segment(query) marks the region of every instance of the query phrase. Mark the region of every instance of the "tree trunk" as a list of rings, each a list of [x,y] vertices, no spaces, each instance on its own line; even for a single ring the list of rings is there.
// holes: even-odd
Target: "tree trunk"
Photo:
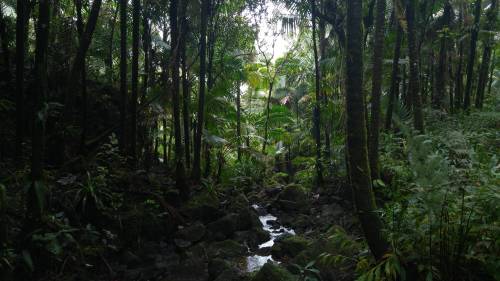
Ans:
[[[26,48],[25,46],[26,38],[26,23],[28,0],[17,0],[16,15],[17,13],[16,24],[16,123],[15,146],[15,158],[16,166],[20,167],[22,163],[24,128],[24,64]]]
[[[469,52],[467,68],[466,73],[467,76],[465,92],[463,107],[464,110],[468,111],[470,106],[471,100],[471,94],[472,90],[474,66],[476,55],[477,39],[478,39],[480,19],[481,15],[481,6],[482,0],[476,0],[475,4],[474,13],[474,24],[471,31]]]
[[[163,140],[162,138],[163,150],[163,163],[167,168],[168,166],[168,162],[167,145],[168,147],[167,138],[167,121],[166,117],[163,117],[162,120],[162,126],[163,128],[162,132]]]
[[[179,68],[180,64],[179,47],[180,39],[178,25],[178,0],[170,0],[170,9],[169,13],[170,19],[171,41],[171,57],[172,95],[174,127],[175,143],[175,158],[176,168],[175,170],[176,186],[183,199],[187,199],[189,196],[189,191],[185,183],[184,160],[181,126],[180,117],[180,104],[179,89],[180,83]]]
[[[238,162],[241,161],[241,96],[240,81],[238,81],[236,85],[237,96],[236,97],[236,104],[237,112],[236,110],[237,118],[237,129],[236,127],[237,135],[237,158]]]
[[[455,106],[455,110],[457,111],[462,108],[463,104],[463,63],[464,45],[463,40],[459,39],[458,54],[458,64],[455,76],[455,89],[454,93],[455,99],[454,98]],[[461,29],[463,29],[464,15],[464,8],[462,4],[459,10],[459,21]]]
[[[266,154],[265,153],[266,147],[268,140],[268,132],[270,113],[270,105],[271,97],[274,85],[274,81],[271,81],[269,85],[269,87],[266,105],[266,117],[264,127],[264,137],[262,149],[262,153]]]
[[[39,0],[38,22],[36,28],[35,66],[36,87],[34,99],[34,103],[32,141],[31,178],[32,182],[27,197],[27,211],[28,221],[39,221],[42,215],[45,202],[43,194],[44,185],[41,183],[43,168],[44,134],[46,115],[43,111],[47,93],[47,54],[49,37],[50,11],[50,0]]]
[[[409,69],[410,74],[409,75],[408,96],[409,94],[412,104],[414,128],[421,133],[424,133],[424,123],[422,109],[422,102],[420,92],[419,69],[419,56],[418,45],[416,41],[416,27],[415,16],[416,0],[408,0],[406,12],[408,28]]]
[[[318,185],[323,185],[323,174],[321,152],[321,119],[320,107],[321,99],[321,86],[320,88],[321,76],[318,55],[317,45],[316,38],[316,4],[315,0],[311,0],[312,26],[312,34],[315,71],[315,98],[316,96],[315,107],[313,112],[314,130],[314,136],[316,143],[316,163],[317,181]]]
[[[127,35],[127,10],[128,0],[120,0],[120,122],[119,145],[120,149],[122,153],[125,153],[126,145],[127,141],[126,137],[127,101]]]
[[[201,10],[200,47],[199,85],[198,102],[197,123],[197,127],[195,132],[194,147],[194,152],[192,176],[193,180],[199,181],[201,176],[201,151],[202,137],[204,125],[205,102],[206,70],[206,39],[208,20],[209,0],[202,0]]]
[[[488,76],[491,58],[494,41],[494,35],[489,34],[484,43],[484,47],[481,65],[480,69],[479,78],[476,96],[475,100],[475,104],[476,108],[482,108],[483,106],[485,88],[488,81]],[[490,32],[494,32],[497,17],[498,13],[498,0],[492,0],[491,5],[488,11],[487,17],[487,21],[485,29]]]
[[[396,29],[397,29],[393,60],[392,67],[391,79],[391,83],[389,95],[389,100],[386,115],[385,127],[387,130],[391,129],[392,123],[393,110],[395,102],[399,95],[399,82],[400,80],[399,61],[401,53],[401,47],[403,35],[403,30],[400,25],[399,21],[396,21]]]
[[[377,0],[376,6],[374,44],[374,49],[372,62],[373,66],[372,73],[372,85],[370,131],[369,148],[369,156],[372,179],[377,179],[380,177],[379,162],[379,146],[380,114],[380,103],[382,88],[383,60],[385,33],[385,18],[386,0]]]
[[[2,7],[0,5],[0,46],[2,50],[4,69],[5,67],[2,79],[5,81],[10,84],[12,76],[11,75],[10,57],[10,53],[7,35],[7,24],[5,19],[4,16]]]
[[[320,18],[318,26],[319,44],[320,58],[323,63],[326,58],[327,45],[328,41],[326,37],[326,28],[325,21]],[[326,162],[329,166],[329,168],[332,168],[331,155],[331,143],[330,139],[331,131],[331,126],[329,121],[324,121],[325,131],[325,150],[324,157],[326,160]],[[328,96],[325,90],[325,87],[322,87],[322,92],[321,94],[325,108],[328,108]],[[324,67],[321,66],[322,64],[320,63],[320,73],[324,73]],[[321,83],[324,83],[324,78],[322,75],[321,79]],[[321,1],[321,7],[326,3],[323,1]],[[325,10],[323,6],[322,8],[323,12]]]
[[[190,140],[191,136],[190,131],[190,114],[189,110],[190,104],[190,87],[188,71],[188,64],[186,54],[186,48],[188,31],[187,8],[187,1],[183,1],[181,8],[181,34],[182,38],[180,48],[181,59],[182,65],[182,86],[183,94],[182,98],[183,102],[183,122],[184,138],[185,160],[186,166],[189,170],[191,166],[190,145]]]
[[[382,234],[382,223],[376,211],[376,207],[372,187],[367,147],[367,136],[365,120],[365,110],[363,94],[363,83],[362,28],[361,26],[362,0],[351,0],[347,2],[347,16],[346,83],[347,143],[348,162],[350,167],[349,171],[351,184],[353,189],[354,200],[358,215],[366,238],[371,251],[376,260],[380,260],[389,249],[389,246]]]
[[[115,10],[113,17],[110,21],[110,35],[108,41],[109,39],[108,52],[107,57],[105,62],[107,67],[107,75],[108,83],[113,84],[113,61],[114,37],[116,22],[117,17],[120,5],[118,5]]]
[[[131,113],[130,122],[130,147],[129,155],[132,159],[133,164],[136,165],[137,149],[137,114],[138,92],[138,82],[139,60],[139,54],[140,12],[141,8],[140,4],[140,0],[133,0],[132,3],[133,7],[132,30],[132,82],[132,89],[130,105],[130,115]]]
[[[448,74],[446,62],[447,64],[448,44],[448,28],[451,20],[451,16],[453,9],[450,3],[447,0],[444,5],[444,12],[442,17],[443,21],[442,33],[440,40],[440,47],[438,63],[437,71],[435,74],[435,80],[436,90],[433,96],[433,106],[438,109],[443,107],[444,100],[446,91],[446,87],[448,83],[447,72]]]

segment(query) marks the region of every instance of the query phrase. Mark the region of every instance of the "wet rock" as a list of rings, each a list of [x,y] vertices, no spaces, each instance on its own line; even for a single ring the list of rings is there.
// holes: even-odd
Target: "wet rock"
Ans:
[[[245,256],[248,252],[248,248],[244,245],[237,242],[233,240],[223,240],[225,241],[215,242],[209,245],[208,254],[211,259],[217,257],[224,259],[232,258],[241,257]]]
[[[309,244],[308,240],[300,236],[290,236],[286,235],[275,240],[275,244],[272,246],[271,253],[274,258],[280,259],[286,257],[292,258],[296,256],[307,248]]]
[[[214,279],[220,275],[223,272],[232,268],[231,263],[223,259],[219,258],[215,258],[211,260],[210,259],[208,266],[208,270],[210,278],[210,279]]]
[[[199,241],[202,239],[206,232],[206,227],[200,222],[196,222],[190,226],[179,229],[175,236],[176,239],[184,240],[192,243],[195,242]]]
[[[297,277],[293,275],[288,271],[285,269],[278,266],[271,262],[267,262],[252,279],[252,281],[293,281],[297,280]]]
[[[295,184],[290,184],[285,187],[280,193],[278,197],[277,202],[278,206],[283,210],[289,212],[296,212],[301,210],[305,208],[307,204],[307,195],[305,189],[301,185]]]
[[[248,245],[249,247],[253,249],[257,249],[259,245],[269,240],[271,238],[270,237],[269,233],[264,230],[260,228],[254,228],[250,230],[240,231],[235,232],[234,236],[234,240],[238,242],[239,243]]]
[[[231,237],[238,228],[239,221],[240,215],[233,213],[225,216],[215,221],[208,224],[207,228],[211,233],[213,239],[218,240],[222,240]]]
[[[237,225],[236,226],[237,230],[246,230],[250,229],[254,227],[262,227],[262,224],[256,212],[247,207],[246,209],[241,209],[238,215]]]
[[[217,281],[237,281],[241,280],[241,274],[237,269],[231,268],[226,270],[225,270],[214,280]]]

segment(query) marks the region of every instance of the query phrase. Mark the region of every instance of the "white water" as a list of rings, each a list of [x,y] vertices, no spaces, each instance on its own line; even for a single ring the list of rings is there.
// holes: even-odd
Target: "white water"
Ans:
[[[263,226],[263,230],[267,231],[270,235],[270,240],[267,241],[259,245],[259,249],[267,247],[272,247],[276,238],[286,234],[296,235],[293,229],[286,228],[280,225],[278,229],[268,222],[276,221],[278,218],[270,214],[267,214],[262,216],[258,216]],[[270,261],[274,261],[271,255],[263,256],[257,254],[247,257],[247,271],[252,272],[257,270],[261,268],[266,262]],[[255,204],[251,206],[255,209],[261,208]]]

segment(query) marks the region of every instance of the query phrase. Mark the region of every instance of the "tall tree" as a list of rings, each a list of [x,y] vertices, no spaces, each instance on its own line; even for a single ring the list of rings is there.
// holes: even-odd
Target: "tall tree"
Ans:
[[[369,146],[369,157],[372,179],[378,179],[380,175],[379,168],[379,146],[380,114],[380,104],[382,83],[384,43],[385,37],[385,18],[386,0],[377,0],[375,15],[375,21],[374,48],[372,62],[373,67],[372,70],[372,84],[371,107],[370,131]]]
[[[463,70],[464,44],[463,40],[459,39],[458,46],[458,64],[457,69],[455,75],[454,97],[455,105],[455,110],[462,108],[463,104]],[[459,13],[459,20],[460,28],[463,29],[464,17],[464,4],[460,2]]]
[[[126,111],[127,103],[127,10],[128,0],[120,0],[120,105],[119,144],[121,152],[124,153],[126,148],[126,125],[127,115]]]
[[[315,98],[316,96],[315,106],[313,112],[314,132],[314,136],[316,143],[316,160],[317,182],[320,186],[323,182],[322,160],[321,157],[321,126],[320,122],[321,118],[320,110],[321,98],[321,89],[320,85],[321,81],[321,76],[319,64],[318,53],[316,38],[316,0],[311,0],[312,26],[313,54],[314,53],[315,80]]]
[[[187,38],[189,30],[188,28],[187,9],[188,1],[183,1],[181,8],[181,35],[180,50],[182,69],[182,84],[183,96],[182,94],[183,108],[182,110],[183,114],[183,121],[184,141],[185,161],[187,169],[189,169],[191,165],[190,146],[191,133],[190,132],[190,123],[191,119],[189,110],[190,106],[190,85],[189,80],[187,56],[186,57],[187,47]]]
[[[32,140],[31,177],[32,182],[27,197],[27,211],[28,221],[35,221],[39,220],[43,212],[43,208],[45,200],[43,197],[44,192],[41,190],[45,187],[41,184],[43,167],[44,135],[46,115],[43,111],[48,89],[47,72],[47,54],[49,38],[50,16],[50,0],[39,0],[38,21],[36,27],[35,65],[36,87],[34,101]]]
[[[389,98],[386,115],[385,126],[387,130],[391,128],[392,124],[392,118],[395,101],[399,95],[399,83],[400,79],[399,74],[400,76],[399,62],[401,54],[401,46],[403,38],[403,29],[397,20],[395,24],[396,26],[396,39],[394,48],[394,52],[392,65],[391,78],[391,84],[389,94]]]
[[[236,110],[237,124],[237,129],[236,127],[237,135],[237,160],[241,162],[241,90],[240,86],[241,86],[240,81],[237,81],[236,86],[237,95],[236,98],[236,106],[237,112]]]
[[[173,113],[175,145],[175,157],[176,167],[175,171],[176,185],[182,197],[186,199],[189,195],[189,191],[185,182],[184,161],[181,126],[180,117],[180,99],[179,95],[180,77],[179,72],[180,62],[179,49],[180,41],[178,21],[178,0],[171,0],[170,3],[169,15],[170,19],[171,41],[171,61],[172,93]]]
[[[192,176],[194,180],[199,180],[201,176],[201,159],[202,137],[204,125],[205,104],[206,74],[206,54],[207,50],[206,43],[208,19],[209,5],[209,0],[202,0],[201,11],[200,34],[200,56],[199,77],[199,84],[197,120],[197,126],[194,139],[193,164]]]
[[[408,41],[409,63],[409,77],[408,94],[412,104],[414,128],[418,131],[422,133],[424,132],[424,123],[422,109],[422,103],[420,91],[419,68],[419,55],[418,44],[416,41],[417,34],[415,16],[416,0],[408,0],[406,11],[406,15],[408,28]]]
[[[440,47],[439,55],[438,60],[438,66],[435,74],[436,80],[435,84],[436,90],[434,94],[432,103],[435,108],[442,108],[444,100],[447,86],[448,82],[448,74],[447,62],[449,45],[448,42],[449,41],[448,36],[449,32],[448,29],[451,22],[452,18],[453,9],[449,1],[446,1],[444,5],[444,12],[442,18],[443,25],[441,30]]]
[[[491,61],[492,51],[494,44],[494,34],[489,34],[486,38],[483,43],[484,47],[483,52],[481,65],[479,74],[479,78],[475,100],[475,104],[476,108],[482,108],[484,99],[484,94],[487,82],[488,82],[488,75]],[[487,21],[485,29],[490,32],[494,32],[497,19],[498,15],[498,0],[492,0],[490,7],[487,13]]]
[[[22,145],[24,133],[24,64],[26,48],[25,44],[26,40],[26,23],[28,0],[17,0],[16,13],[17,14],[16,21],[16,126],[15,149],[15,160],[17,165],[20,166],[22,154]]]
[[[481,10],[482,0],[476,0],[474,8],[474,23],[471,29],[470,43],[468,59],[466,73],[467,77],[466,82],[466,86],[465,90],[464,97],[463,109],[467,111],[469,109],[471,101],[472,84],[473,82],[474,67],[476,55],[476,50],[479,31],[480,25]]]
[[[363,56],[362,49],[363,37],[361,21],[362,21],[362,0],[351,0],[347,2],[347,31],[346,66],[346,102],[347,124],[347,151],[349,167],[349,175],[354,197],[355,206],[366,238],[371,251],[376,259],[380,260],[389,249],[388,243],[382,235],[382,223],[376,211],[376,207],[372,187],[367,147],[367,135],[365,119],[365,107],[363,93]]]
[[[140,12],[141,9],[140,4],[140,0],[133,0],[132,3],[133,7],[132,30],[132,82],[132,88],[130,106],[130,141],[130,148],[129,155],[133,158],[134,163],[137,155],[137,114],[138,92],[139,61],[139,54]]]

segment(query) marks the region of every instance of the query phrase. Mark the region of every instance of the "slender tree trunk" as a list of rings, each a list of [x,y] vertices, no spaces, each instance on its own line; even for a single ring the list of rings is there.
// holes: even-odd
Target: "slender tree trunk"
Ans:
[[[3,12],[3,8],[0,4],[0,46],[2,50],[4,69],[3,77],[2,78],[10,84],[12,76],[11,73],[10,56],[10,52],[8,44],[7,31],[7,25]]]
[[[237,118],[237,129],[236,127],[237,135],[237,158],[238,162],[241,161],[241,96],[240,81],[238,81],[236,85],[237,96],[236,97],[236,104],[237,112],[236,110]]]
[[[106,57],[107,75],[108,83],[112,84],[114,82],[113,75],[113,61],[114,37],[115,31],[116,21],[118,14],[120,5],[118,5],[115,10],[113,18],[110,21],[110,30],[108,50],[107,59]]]
[[[474,13],[474,24],[471,31],[470,42],[470,46],[467,67],[466,74],[467,76],[465,92],[463,108],[464,110],[468,111],[470,106],[473,80],[474,68],[476,53],[477,42],[479,31],[480,26],[481,8],[482,0],[476,0],[475,4]]]
[[[200,35],[200,46],[199,87],[198,99],[197,126],[195,134],[194,145],[194,156],[193,163],[192,178],[197,181],[201,178],[201,151],[202,137],[204,125],[205,101],[205,89],[206,83],[205,79],[206,75],[206,39],[208,20],[209,0],[202,0],[201,10]]]
[[[16,123],[15,146],[15,158],[16,166],[20,167],[22,162],[24,130],[24,69],[26,33],[26,23],[28,0],[17,0],[16,12],[17,16],[16,21]]]
[[[127,38],[127,10],[128,0],[120,0],[120,123],[119,144],[121,152],[125,154],[126,145],[127,141],[126,136],[127,104]]]
[[[162,132],[163,140],[162,138],[163,150],[163,163],[167,168],[168,166],[168,162],[167,145],[168,147],[167,138],[167,121],[166,117],[163,117],[162,120],[162,125],[163,129]]]
[[[320,58],[323,63],[323,65],[327,55],[326,52],[327,45],[326,30],[326,26],[324,21],[320,17],[318,26],[319,44]],[[328,165],[332,168],[331,157],[331,145],[330,141],[331,129],[331,125],[329,121],[324,121],[325,131],[325,150],[324,157]],[[325,109],[328,108],[328,96],[326,90],[325,92],[325,87],[322,87],[322,92],[321,94]],[[320,73],[324,73],[324,67],[321,66],[322,64],[320,63]],[[325,1],[321,1],[322,10],[325,11],[324,7]],[[323,75],[321,75],[321,83],[324,83],[324,79],[325,79]]]
[[[86,74],[85,57],[83,63],[84,64],[81,73],[81,80],[80,85],[81,83],[82,99],[82,107],[81,109],[82,113],[82,117],[80,125],[82,129],[80,139],[80,152],[83,153],[84,149],[86,136],[87,126],[87,91],[86,78]],[[77,29],[80,45],[83,40],[84,29],[84,25],[83,21],[82,12],[83,5],[82,0],[74,0],[75,4],[77,16]]]
[[[496,60],[495,53],[496,50],[494,48],[492,56],[492,60],[490,72],[489,77],[488,92],[488,96],[492,96],[491,95],[492,84],[494,79],[493,73],[494,74]]]
[[[447,30],[449,26],[451,20],[451,16],[453,9],[450,3],[447,0],[444,5],[443,22],[443,28],[444,32],[441,34],[440,43],[440,47],[438,63],[437,71],[435,75],[436,79],[435,83],[436,87],[436,91],[434,95],[433,104],[434,108],[442,108],[445,96],[447,84],[448,84],[447,73],[447,57],[449,45],[448,42],[448,35]]]
[[[321,115],[320,111],[321,95],[321,86],[320,88],[321,76],[318,55],[317,43],[316,38],[316,4],[315,0],[311,0],[312,24],[312,33],[313,47],[315,70],[315,93],[316,97],[315,106],[313,113],[314,127],[314,135],[316,143],[316,163],[317,181],[318,185],[323,185],[323,173],[321,151]]]
[[[386,0],[377,0],[376,6],[374,44],[374,49],[372,62],[373,66],[372,73],[372,85],[370,130],[369,147],[369,156],[372,179],[378,179],[380,176],[379,161],[379,152],[378,154],[379,147],[380,115],[380,103],[382,88],[383,60],[385,33],[385,18]]]
[[[187,199],[189,196],[189,191],[185,183],[184,158],[180,117],[180,104],[179,85],[180,80],[179,69],[180,63],[179,48],[180,38],[178,22],[178,0],[170,0],[170,9],[169,13],[170,17],[171,43],[172,69],[171,67],[172,83],[172,91],[173,113],[174,124],[175,144],[175,152],[176,172],[175,176],[176,180],[176,186],[182,198]]]
[[[391,83],[389,95],[389,100],[386,115],[385,127],[388,131],[392,125],[392,118],[394,107],[395,102],[399,95],[399,83],[400,79],[399,74],[400,74],[399,67],[399,63],[401,52],[401,47],[403,35],[403,30],[398,21],[396,21],[396,37],[392,67],[391,78]]]
[[[463,40],[459,39],[458,48],[458,64],[455,76],[455,90],[454,94],[455,98],[455,110],[457,111],[462,108],[463,102],[463,63],[464,45]],[[463,28],[464,14],[464,9],[462,4],[459,10],[459,21],[461,29]]]
[[[348,158],[350,179],[353,190],[354,200],[358,216],[370,249],[376,260],[380,260],[389,249],[388,243],[382,235],[382,223],[376,211],[376,207],[372,187],[367,147],[367,136],[365,120],[365,111],[362,82],[363,76],[362,35],[361,19],[362,9],[362,0],[351,0],[347,2],[347,19],[346,78],[346,103],[347,125],[347,152]]]
[[[415,16],[416,0],[408,0],[406,12],[408,28],[408,38],[409,60],[409,82],[408,89],[412,104],[414,128],[421,133],[424,133],[424,123],[422,109],[422,102],[420,92],[419,69],[419,57],[418,44],[416,41],[416,27]]]
[[[39,221],[42,215],[45,202],[45,198],[39,196],[44,194],[43,190],[44,186],[41,182],[43,171],[44,133],[46,116],[43,112],[44,105],[48,89],[47,80],[47,54],[49,37],[50,11],[50,0],[39,0],[38,20],[36,28],[35,66],[36,80],[36,87],[34,99],[34,103],[32,141],[31,178],[32,182],[27,197],[27,211],[28,221]]]
[[[140,0],[133,0],[132,3],[133,7],[132,30],[132,75],[131,79],[132,85],[131,97],[130,106],[130,115],[131,113],[130,122],[130,147],[129,155],[132,159],[133,164],[136,165],[137,149],[137,114],[138,92],[139,51],[140,15],[141,6],[140,5]]]
[[[265,153],[266,148],[268,140],[268,132],[270,113],[270,105],[271,97],[274,85],[274,81],[272,81],[269,83],[269,87],[266,105],[266,117],[264,127],[264,139],[262,149],[262,153]]]
[[[188,64],[186,55],[186,51],[187,37],[189,30],[188,26],[187,13],[187,1],[183,1],[181,8],[181,34],[182,38],[180,48],[181,59],[182,65],[182,86],[183,94],[182,98],[183,102],[183,119],[184,141],[185,161],[187,169],[190,169],[191,165],[190,142],[191,137],[190,128],[190,114],[189,110],[190,104],[190,87],[188,69]]]
[[[483,53],[479,76],[477,91],[475,100],[475,104],[476,108],[482,108],[483,106],[485,88],[488,81],[488,75],[491,59],[492,52],[494,41],[494,35],[489,34],[485,40]],[[491,5],[488,11],[487,17],[486,30],[492,32],[494,32],[498,14],[498,0],[492,0]]]

